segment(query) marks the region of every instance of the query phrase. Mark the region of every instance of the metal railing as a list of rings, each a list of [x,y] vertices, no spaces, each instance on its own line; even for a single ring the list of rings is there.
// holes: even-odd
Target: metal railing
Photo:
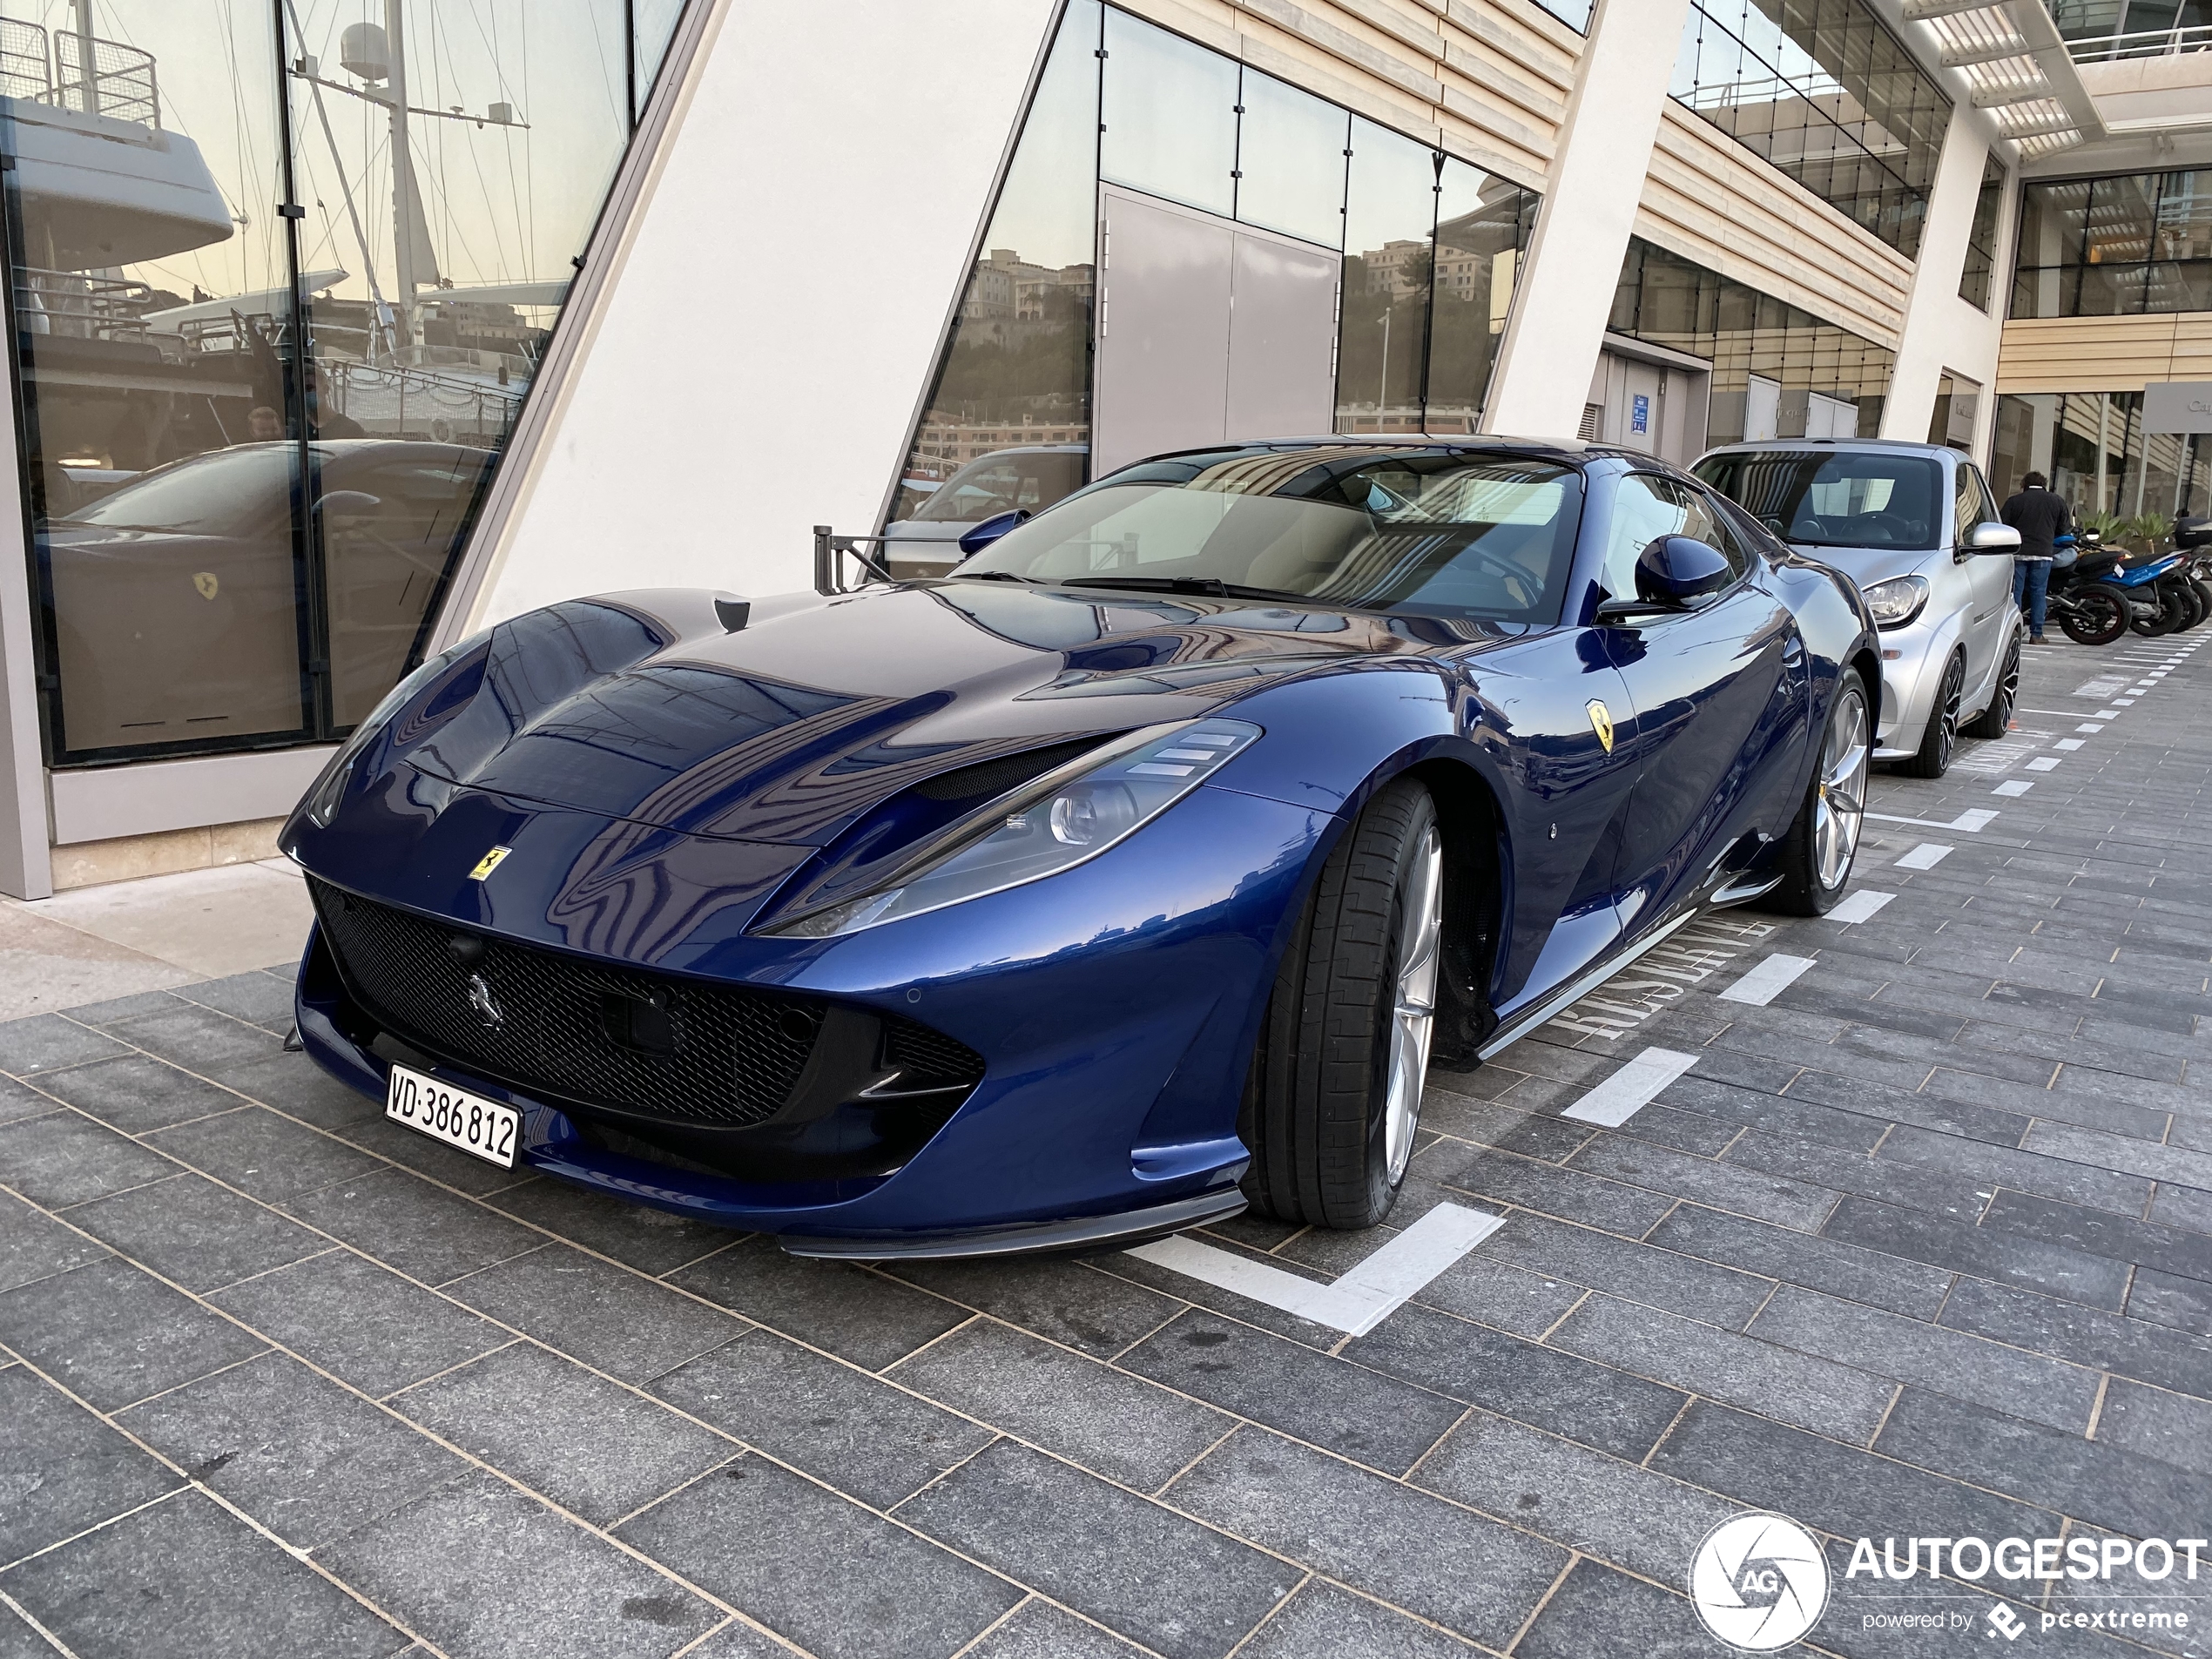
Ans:
[[[155,128],[159,127],[159,102],[155,62],[152,54],[131,45],[64,30],[55,32],[51,42],[45,28],[12,19],[0,19],[0,95]]]
[[[2107,62],[2212,50],[2212,25],[2178,26],[2168,28],[2067,40],[2069,54],[2076,64]]]

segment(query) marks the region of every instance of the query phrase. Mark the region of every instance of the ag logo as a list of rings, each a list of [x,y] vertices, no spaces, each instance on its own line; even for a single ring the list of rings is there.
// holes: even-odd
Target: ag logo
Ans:
[[[1785,1648],[1803,1636],[1819,1621],[1829,1597],[1828,1566],[1821,1546],[1805,1529],[1784,1516],[1750,1512],[1725,1521],[1707,1535],[1694,1557],[1688,1585],[1691,1600],[1706,1628],[1720,1641],[1742,1651],[1765,1652]]]
[[[213,573],[203,571],[194,574],[192,579],[194,587],[204,599],[212,601],[217,597],[219,588],[219,580]]]
[[[1586,711],[1593,728],[1606,752],[1609,754],[1613,750],[1615,744],[1615,726],[1608,707],[1602,700],[1592,699],[1586,705]]]

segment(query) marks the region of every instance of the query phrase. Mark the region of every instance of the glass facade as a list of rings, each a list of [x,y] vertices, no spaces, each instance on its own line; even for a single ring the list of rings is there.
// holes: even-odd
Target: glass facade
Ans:
[[[45,732],[50,763],[63,765],[331,740],[359,720],[416,657],[673,27],[674,1],[579,0],[10,0],[0,16],[0,132]]]
[[[1710,444],[1774,437],[1876,435],[1895,359],[1892,352],[1812,314],[1638,239],[1631,238],[1609,326],[1615,332],[1708,359],[1713,365],[1707,440]]]
[[[2212,27],[2212,4],[2204,0],[2046,0],[2047,6],[2067,41],[2107,40],[2115,36],[2149,36],[2147,39],[2114,43],[2110,57],[2124,57],[2166,51],[2174,31]],[[2087,61],[2102,61],[2103,53]]]
[[[1537,0],[1543,10],[1580,31],[1587,33],[1595,6],[1595,0]]]
[[[1671,88],[1672,95],[1908,258],[1917,258],[1927,205],[1951,113],[1950,100],[1863,0],[1696,0],[1687,20]]]
[[[2126,314],[2212,309],[2212,170],[2107,176],[2024,185],[2010,314],[2017,318]]]
[[[2076,511],[2105,514],[2118,518],[2168,521],[2177,516],[2212,514],[2212,435],[2147,434],[2143,429],[2141,393],[2001,395],[1998,401],[1989,481],[2001,497],[2018,489],[2026,471],[2039,470]]]
[[[1978,193],[1959,291],[1959,297],[1986,312],[1990,309],[1998,259],[1998,240],[2008,172],[1993,156],[1986,157],[1983,180]]]
[[[1343,253],[1338,301],[1337,421],[1339,431],[1474,431],[1537,205],[1533,192],[1152,24],[1090,0],[1075,0],[1063,17],[960,305],[888,517],[894,523],[961,525],[1010,508],[1046,506],[1084,481],[1089,441],[1098,187],[1103,181]]]

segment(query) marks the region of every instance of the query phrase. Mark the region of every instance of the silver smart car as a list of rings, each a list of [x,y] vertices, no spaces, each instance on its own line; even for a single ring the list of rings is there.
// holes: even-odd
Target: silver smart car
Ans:
[[[1979,468],[1968,457],[1943,447],[1886,441],[1797,439],[1741,443],[1711,450],[1696,463],[1696,475],[1744,508],[1796,550],[1847,574],[1861,589],[1881,632],[1883,699],[1875,755],[1916,776],[1940,777],[1950,765],[1957,734],[1995,738],[2008,729],[2017,691],[2024,626],[2012,594],[2018,532],[2000,522],[1998,506]]]

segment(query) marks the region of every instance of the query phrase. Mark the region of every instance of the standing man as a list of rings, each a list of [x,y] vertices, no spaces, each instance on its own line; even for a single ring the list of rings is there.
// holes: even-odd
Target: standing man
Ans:
[[[2014,602],[2028,617],[2031,644],[2046,644],[2047,595],[2054,552],[2054,538],[2072,529],[2071,518],[2066,502],[2047,489],[2045,475],[2033,470],[2023,477],[2021,489],[2005,502],[2000,513],[2003,522],[2020,532],[2020,545],[2015,555]]]

